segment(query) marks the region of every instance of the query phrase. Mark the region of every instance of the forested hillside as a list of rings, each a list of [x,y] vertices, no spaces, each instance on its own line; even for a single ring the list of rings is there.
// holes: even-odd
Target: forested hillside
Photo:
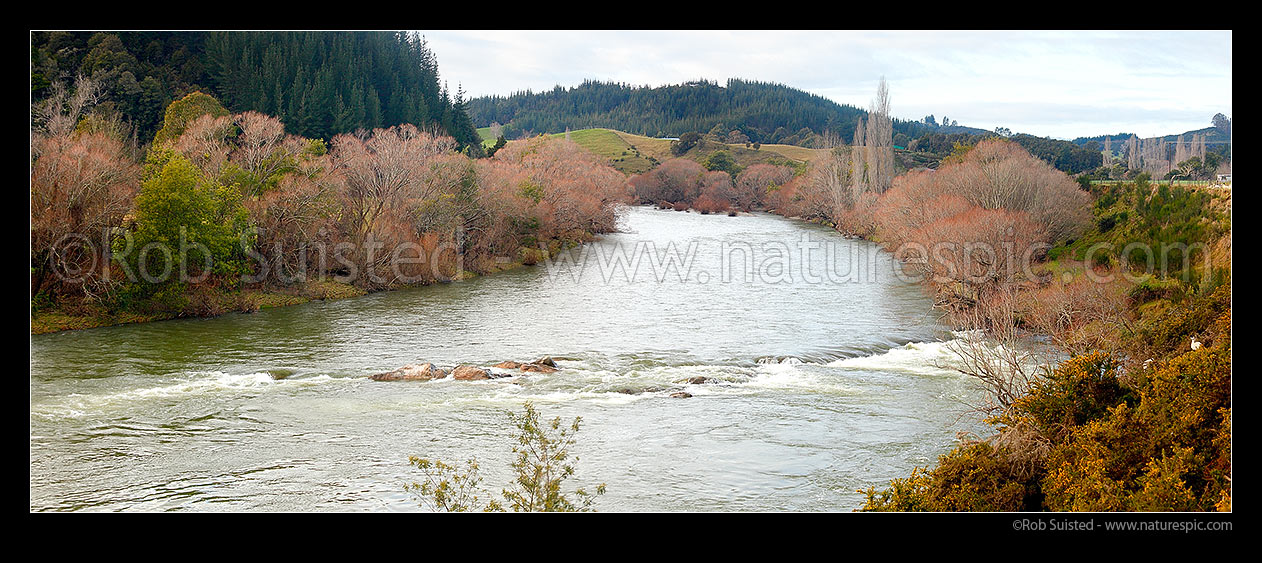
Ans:
[[[57,81],[71,82],[77,74],[105,83],[107,106],[97,111],[111,111],[132,125],[140,145],[150,140],[161,125],[167,104],[197,90],[214,95],[232,112],[259,111],[283,120],[289,133],[311,138],[330,139],[337,134],[409,123],[425,128],[439,128],[475,152],[480,151],[479,139],[464,110],[461,92],[451,93],[440,80],[436,60],[423,39],[415,34],[382,32],[32,32],[32,98],[37,104],[50,94],[50,85]]]
[[[858,120],[867,116],[867,111],[779,84],[731,79],[723,86],[704,80],[655,88],[589,80],[574,88],[557,87],[547,92],[520,92],[507,97],[496,96],[475,98],[468,101],[468,113],[479,127],[502,123],[506,135],[512,137],[524,134],[559,133],[567,129],[606,128],[655,137],[677,137],[685,132],[716,133],[733,141],[823,147],[826,133],[838,134],[843,142],[850,143]],[[932,129],[924,123],[894,120],[894,133],[914,137]]]

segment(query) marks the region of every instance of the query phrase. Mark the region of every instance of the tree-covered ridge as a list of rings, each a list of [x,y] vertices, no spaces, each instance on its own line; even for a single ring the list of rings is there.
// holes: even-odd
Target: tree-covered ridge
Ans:
[[[139,142],[148,142],[162,123],[164,109],[172,101],[198,90],[213,94],[232,112],[259,111],[282,119],[290,133],[306,137],[329,139],[338,134],[408,123],[449,133],[461,145],[480,151],[480,141],[465,112],[460,91],[453,95],[440,83],[437,62],[422,37],[404,32],[52,32],[32,32],[32,96],[37,103],[49,95],[49,84],[81,74],[107,84],[107,96],[118,116],[134,124]]]
[[[751,141],[760,143],[809,144],[808,138],[830,132],[849,142],[856,125],[869,112],[852,106],[838,104],[823,97],[775,83],[729,79],[725,86],[705,80],[658,87],[640,86],[589,80],[574,88],[557,87],[545,92],[523,91],[506,97],[494,96],[475,98],[468,102],[468,112],[477,125],[503,124],[507,135],[558,133],[568,129],[607,128],[654,137],[676,137],[686,132],[706,132],[719,128],[724,136],[735,130]],[[924,123],[894,120],[894,131],[914,137],[929,129]]]

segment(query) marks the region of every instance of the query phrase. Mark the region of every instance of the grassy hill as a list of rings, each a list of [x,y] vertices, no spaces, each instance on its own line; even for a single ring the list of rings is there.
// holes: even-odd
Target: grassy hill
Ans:
[[[477,133],[481,139],[483,148],[488,149],[495,144],[497,139],[490,134],[491,127],[482,127],[476,128]]]
[[[669,154],[669,141],[640,137],[632,139],[625,138],[622,133],[608,129],[585,129],[569,132],[571,140],[588,151],[607,160],[614,168],[628,175],[637,174],[650,170],[664,160],[657,146],[663,142]],[[555,138],[566,137],[565,133],[549,135]]]
[[[594,128],[573,131],[569,133],[571,140],[594,154],[607,159],[614,168],[628,175],[637,174],[650,170],[662,162],[676,157],[670,151],[672,141],[607,129]],[[740,167],[744,168],[757,163],[768,163],[792,165],[808,162],[826,153],[825,149],[813,149],[790,145],[762,145],[756,150],[745,145],[702,141],[682,157],[703,163],[711,154],[721,150],[728,151]],[[558,138],[564,137],[565,133],[549,135]]]

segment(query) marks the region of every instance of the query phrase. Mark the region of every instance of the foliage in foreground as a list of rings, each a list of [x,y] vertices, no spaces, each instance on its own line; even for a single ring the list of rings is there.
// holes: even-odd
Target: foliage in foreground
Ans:
[[[862,511],[1226,511],[1231,509],[1231,344],[1230,287],[1229,283],[1143,324],[1153,327],[1179,326],[1181,334],[1204,340],[1204,345],[1194,351],[1187,347],[1131,369],[1122,369],[1118,357],[1104,352],[1085,353],[1062,363],[1005,412],[988,420],[998,431],[989,441],[962,444],[940,458],[936,468],[918,468],[907,478],[894,480],[886,490],[867,489]],[[1136,339],[1149,339],[1142,330]],[[1151,346],[1137,350],[1161,350]]]
[[[441,512],[503,511],[507,508],[515,512],[568,512],[589,511],[594,498],[605,493],[605,484],[598,485],[593,493],[580,488],[568,494],[562,491],[562,483],[575,474],[574,464],[579,459],[570,455],[581,420],[579,416],[568,426],[563,426],[560,417],[543,423],[532,403],[526,402],[522,414],[507,412],[508,417],[519,432],[513,451],[516,456],[511,466],[516,479],[501,491],[504,503],[494,499],[483,502],[490,495],[482,491],[478,461],[467,459],[463,472],[459,467],[437,460],[409,457],[409,463],[423,472],[424,480],[405,486],[424,508]]]

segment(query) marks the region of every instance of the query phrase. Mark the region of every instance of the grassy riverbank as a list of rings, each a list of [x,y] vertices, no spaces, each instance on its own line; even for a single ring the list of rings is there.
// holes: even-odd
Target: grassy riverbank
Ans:
[[[176,295],[146,299],[122,308],[113,308],[99,301],[79,300],[43,307],[32,306],[30,322],[31,335],[135,323],[149,322],[187,317],[211,317],[232,312],[253,312],[269,308],[300,304],[316,300],[340,299],[365,295],[366,291],[352,285],[328,279],[321,279],[283,288],[248,288],[232,290],[209,287],[192,288]]]
[[[312,301],[335,300],[362,296],[374,292],[349,284],[326,278],[285,287],[258,287],[233,290],[209,287],[187,289],[177,295],[145,299],[122,308],[111,307],[102,302],[84,300],[41,306],[32,302],[29,332],[34,335],[135,323],[140,323],[192,317],[213,317],[230,313],[251,313],[266,309],[307,303]],[[542,251],[528,250],[527,261],[521,259],[496,263],[479,272],[465,270],[456,282],[515,269],[534,264],[530,256],[542,256]],[[376,291],[387,291],[412,286],[396,285]]]

